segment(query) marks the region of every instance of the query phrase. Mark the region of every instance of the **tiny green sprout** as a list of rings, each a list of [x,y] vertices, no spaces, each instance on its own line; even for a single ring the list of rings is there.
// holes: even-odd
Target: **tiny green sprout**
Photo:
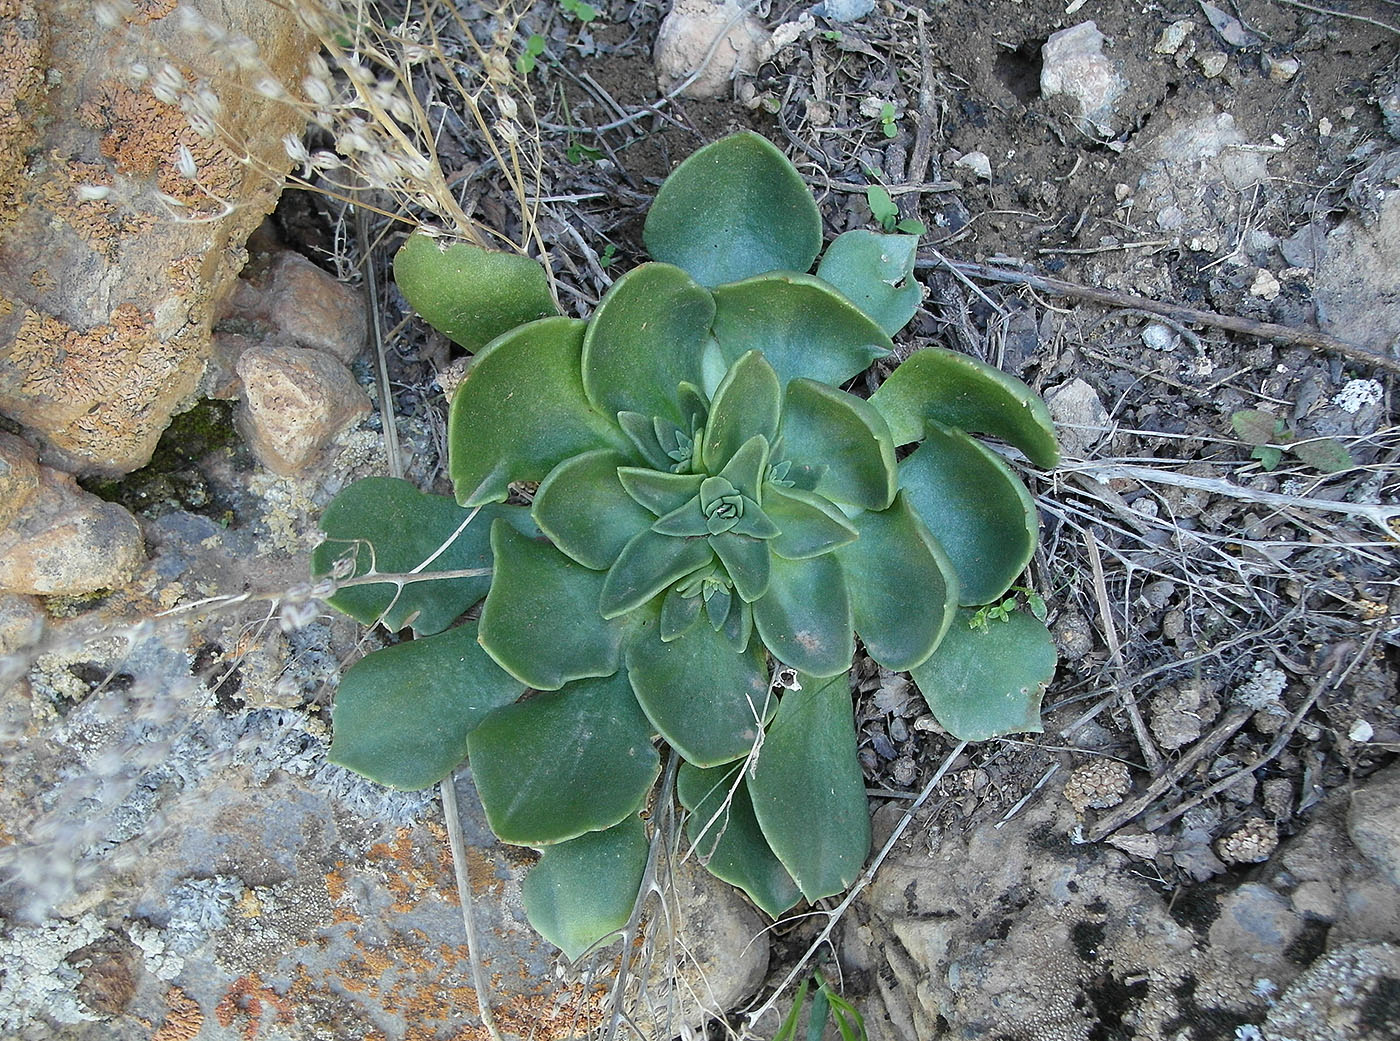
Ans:
[[[1056,663],[1042,603],[1017,582],[1035,553],[1040,522],[1022,477],[982,437],[1013,444],[1035,467],[1055,467],[1060,453],[1047,406],[1025,383],[973,358],[936,346],[915,351],[866,397],[862,379],[920,307],[916,236],[853,228],[824,246],[821,213],[800,173],[767,138],[744,132],[705,146],[670,173],[649,210],[641,237],[653,259],[619,275],[586,320],[561,315],[542,266],[526,257],[414,234],[394,259],[396,285],[427,322],[476,356],[450,403],[446,451],[453,496],[424,494],[407,481],[371,476],[347,486],[324,511],[313,572],[340,584],[327,603],[361,621],[415,636],[369,653],[343,673],[336,695],[330,760],[397,788],[437,784],[467,760],[490,827],[500,840],[542,851],[520,891],[526,916],[541,935],[574,959],[628,923],[649,861],[646,810],[668,760],[689,843],[713,875],[740,888],[769,916],[843,892],[860,877],[871,846],[870,811],[857,746],[851,675],[856,649],[883,668],[910,674],[940,726],[963,741],[1041,730],[1040,704]],[[858,1041],[862,1027],[852,1008],[816,977],[811,1017]],[[974,633],[966,620],[984,604],[1005,623]],[[537,487],[528,506],[511,496],[524,483]]]
[[[599,17],[599,11],[594,6],[582,0],[560,0],[560,7],[567,14],[585,24],[589,23]]]
[[[899,232],[912,235],[921,235],[927,230],[923,222],[914,219],[900,219],[897,207],[887,189],[878,184],[871,184],[866,191],[867,202],[874,218],[887,233]]]
[[[546,45],[546,39],[541,34],[532,34],[527,40],[524,50],[517,58],[516,65],[517,72],[523,76],[527,76],[535,69],[538,57],[544,52]]]
[[[843,39],[841,32],[834,30],[827,30],[822,33],[823,38],[830,42],[838,43]]]
[[[616,262],[617,246],[613,243],[607,243],[603,251],[599,257],[599,266],[605,270],[609,268]]]
[[[1355,459],[1344,445],[1334,438],[1299,439],[1279,417],[1263,410],[1241,410],[1232,414],[1231,423],[1236,435],[1246,444],[1252,446],[1251,458],[1257,460],[1265,471],[1271,472],[1279,466],[1285,453],[1291,453],[1301,462],[1326,474],[1338,473],[1355,465]]]
[[[889,139],[897,136],[898,132],[896,121],[896,110],[892,103],[886,102],[882,104],[879,118],[884,136]]]
[[[603,158],[604,153],[600,149],[577,142],[572,142],[566,150],[566,158],[571,165],[578,165],[584,162],[595,162]]]
[[[985,605],[973,613],[969,621],[969,628],[975,631],[984,632],[988,631],[992,622],[1006,622],[1018,608],[1018,594],[1025,597],[1028,609],[1037,620],[1044,622],[1048,613],[1044,599],[1032,589],[1022,586],[1012,586],[1008,591],[1011,595],[997,603]]]

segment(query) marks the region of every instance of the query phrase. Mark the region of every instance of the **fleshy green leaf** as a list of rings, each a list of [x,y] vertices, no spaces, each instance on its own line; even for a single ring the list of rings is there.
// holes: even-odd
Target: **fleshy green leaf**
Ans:
[[[844,672],[825,681],[802,676],[803,690],[785,693],[748,783],[757,820],[771,848],[809,901],[843,892],[855,881],[869,852],[871,833],[864,778],[858,761],[848,676]]]
[[[1028,563],[1034,551],[1039,530],[1035,505],[1022,483],[999,456],[961,431],[945,429],[930,421],[923,444],[899,464],[899,483],[908,493],[909,503],[935,535],[957,572],[960,603],[970,606],[986,603],[1004,594]]]
[[[520,327],[491,342],[481,353],[456,393],[449,417],[449,468],[458,501],[466,506],[505,499],[511,481],[542,480],[556,464],[585,451],[606,447],[630,455],[631,445],[611,417],[598,412],[585,397],[578,367],[585,323],[563,318],[548,318]]]
[[[765,435],[755,434],[729,455],[727,463],[718,475],[729,482],[746,497],[757,501],[762,479],[768,467],[770,438]],[[774,433],[777,427],[775,414]]]
[[[749,351],[731,365],[712,399],[701,455],[706,470],[715,474],[728,463],[740,448],[761,435],[766,445],[771,445],[777,434],[781,402],[781,390],[775,370],[758,351]]]
[[[752,604],[739,600],[733,604],[725,622],[722,633],[732,649],[740,654],[749,647],[753,626]]]
[[[724,636],[703,623],[665,643],[652,628],[641,630],[626,651],[627,670],[638,702],[653,725],[686,760],[705,767],[729,762],[748,754],[776,707],[776,699],[769,692],[769,678],[762,649],[755,644],[745,654],[736,653]]]
[[[489,572],[478,577],[422,581],[398,587],[385,583],[344,588],[328,598],[327,603],[367,626],[379,620],[393,632],[411,624],[421,636],[441,632],[487,593],[491,582],[490,526],[494,518],[509,518],[518,525],[531,527],[526,509],[491,505],[474,515],[447,497],[424,494],[400,478],[365,478],[346,487],[326,508],[319,523],[328,538],[313,551],[311,570],[316,577],[330,574],[342,557],[353,561],[353,577],[375,572],[382,574],[480,569]]]
[[[485,249],[465,242],[446,246],[437,239],[415,232],[394,257],[394,280],[410,304],[430,325],[469,351],[475,352],[494,338],[524,323],[558,313],[550,291],[546,272],[538,262],[515,254]]]
[[[582,381],[590,401],[606,416],[629,410],[650,417],[662,417],[685,428],[690,423],[676,392],[682,382],[698,385],[701,381],[701,353],[714,313],[713,296],[678,267],[651,262],[624,274],[606,293],[591,318],[582,351]]]
[[[947,731],[961,740],[980,741],[1011,733],[1042,732],[1040,710],[1042,698],[1056,668],[1056,653],[1051,635],[1042,623],[1026,613],[1014,611],[1003,621],[991,621],[983,631],[970,628],[973,611],[959,610],[940,645],[928,660],[910,670],[932,713]]]
[[[700,595],[689,596],[683,595],[678,588],[672,588],[666,595],[663,601],[660,619],[659,634],[661,639],[668,642],[688,631],[698,621],[701,605]]]
[[[701,505],[700,497],[696,495],[682,506],[654,522],[650,529],[660,534],[678,538],[699,537],[708,535],[708,522]]]
[[[625,459],[610,450],[597,450],[576,456],[557,465],[541,484],[534,499],[531,512],[533,519],[561,551],[584,566],[597,570],[605,570],[611,566],[629,539],[652,523],[652,515],[633,500],[622,487],[616,472]]]
[[[687,839],[709,871],[722,880],[739,887],[770,917],[777,918],[801,899],[800,890],[770,848],[759,827],[747,786],[738,776],[739,766],[702,769],[684,762],[677,773],[676,790],[680,802],[689,812],[686,828]]]
[[[658,517],[667,515],[682,507],[691,499],[697,496],[704,477],[699,474],[671,474],[642,468],[624,467],[618,470],[618,477],[623,487],[634,500]]]
[[[572,680],[610,675],[617,670],[627,626],[621,621],[600,618],[597,605],[607,575],[573,562],[547,542],[528,538],[499,521],[490,530],[495,563],[495,578],[482,609],[479,639],[490,655],[507,671],[536,690],[556,690]]]
[[[641,817],[633,815],[604,831],[592,832],[547,849],[521,885],[521,897],[528,920],[539,934],[574,961],[595,944],[622,929],[629,920],[644,874],[649,849]]]
[[[500,669],[476,642],[477,624],[470,622],[444,633],[391,646],[367,655],[344,673],[335,698],[333,740],[327,758],[385,785],[403,789],[417,789],[438,782],[467,757],[467,736],[490,711],[516,701],[525,690],[524,685]]]
[[[593,608],[594,614],[601,612],[604,618],[615,618],[637,607],[656,596],[667,586],[708,563],[713,558],[707,540],[678,538],[657,533],[648,529],[639,533],[628,542],[608,573]]]
[[[852,519],[860,538],[838,549],[836,556],[848,577],[855,627],[872,659],[892,671],[904,671],[926,659],[942,639],[958,605],[957,574],[935,538],[909,504],[906,492],[901,492],[887,511],[866,512]]]
[[[904,445],[922,438],[926,420],[1001,439],[1020,449],[1035,464],[1048,468],[1058,464],[1059,450],[1051,417],[1043,401],[1024,382],[980,361],[943,348],[927,347],[916,352],[896,369],[869,400],[887,419],[896,445]]]
[[[771,551],[765,541],[730,532],[713,536],[709,540],[711,546],[722,562],[740,597],[747,602],[752,602],[763,596],[769,588]]]
[[[678,166],[663,184],[647,216],[642,237],[653,258],[679,266],[709,288],[773,270],[808,271],[821,246],[821,220],[812,194],[788,159],[763,137],[748,132],[730,136],[698,150]]]
[[[820,555],[857,538],[857,531],[843,514],[827,500],[814,493],[795,488],[779,488],[770,484],[764,489],[763,508],[782,533],[772,541],[772,551],[789,559],[800,559]]]
[[[784,386],[795,377],[806,377],[836,386],[854,377],[891,349],[891,341],[878,324],[824,281],[811,276],[776,273],[721,286],[715,292],[717,308],[713,329],[725,360],[731,364],[749,350],[761,350]]]
[[[873,319],[891,336],[905,326],[918,309],[921,299],[921,288],[913,276],[918,235],[884,234],[857,228],[839,235],[828,247],[817,269],[817,275],[834,286]]]
[[[884,510],[893,499],[897,487],[894,443],[884,419],[868,402],[826,384],[806,379],[795,379],[787,386],[781,428],[782,452],[792,464],[786,475],[796,486],[835,501],[873,510]]]
[[[771,557],[769,586],[766,595],[753,604],[754,622],[763,641],[774,656],[791,667],[817,676],[829,676],[844,672],[849,668],[854,651],[852,612],[843,570],[831,554],[801,560],[788,560],[775,556]]]
[[[487,715],[467,739],[472,773],[493,832],[504,842],[536,846],[566,841],[586,832],[608,828],[641,808],[659,772],[659,755],[650,743],[651,727],[636,702],[625,672],[613,676],[579,681],[559,691],[538,694],[522,702],[500,708]]]

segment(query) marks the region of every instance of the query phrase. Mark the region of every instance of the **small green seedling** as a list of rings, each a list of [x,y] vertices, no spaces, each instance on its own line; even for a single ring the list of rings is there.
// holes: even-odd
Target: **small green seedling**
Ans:
[[[607,243],[603,251],[599,257],[599,266],[605,270],[609,269],[616,261],[617,247],[615,243]]]
[[[583,0],[560,0],[560,7],[568,15],[585,24],[589,23],[599,17],[599,10]]]
[[[801,1010],[806,1003],[808,993],[815,984],[805,1035],[806,1041],[820,1041],[824,1036],[828,1022],[833,1022],[842,1041],[865,1041],[868,1037],[862,1016],[856,1008],[833,990],[820,972],[815,972],[801,983],[794,998],[794,1004],[773,1037],[773,1041],[793,1041],[797,1036]]]
[[[1241,410],[1232,414],[1231,422],[1237,436],[1245,443],[1252,446],[1251,458],[1257,460],[1265,471],[1272,471],[1279,466],[1285,453],[1291,453],[1301,462],[1326,474],[1338,473],[1355,465],[1355,460],[1347,448],[1334,438],[1319,438],[1299,440],[1279,417],[1263,410]]]
[[[896,121],[896,109],[892,103],[886,102],[882,104],[879,119],[884,136],[891,139],[897,136],[898,132]]]
[[[867,202],[874,218],[886,232],[892,233],[896,231],[913,235],[922,235],[926,230],[925,225],[920,221],[913,219],[900,219],[898,209],[887,189],[878,184],[871,184],[866,191]]]
[[[1027,606],[1033,616],[1043,622],[1047,618],[1048,610],[1044,599],[1032,589],[1022,586],[1012,586],[1008,591],[1011,595],[997,603],[985,605],[977,610],[969,620],[969,627],[974,630],[986,632],[992,622],[1006,622],[1019,607],[1018,594],[1025,597]]]
[[[543,54],[547,40],[541,34],[532,34],[527,40],[524,50],[517,58],[516,65],[517,72],[522,76],[527,76],[535,69],[539,56]]]
[[[423,494],[406,481],[372,477],[346,487],[323,513],[315,574],[359,578],[328,601],[357,620],[416,637],[370,653],[345,672],[335,699],[332,760],[384,783],[410,789],[438,782],[468,758],[488,822],[500,840],[542,851],[521,892],[532,925],[573,959],[628,922],[649,859],[644,811],[668,758],[690,841],[711,873],[743,889],[770,917],[844,891],[859,877],[871,845],[870,819],[853,715],[850,672],[857,645],[883,668],[910,672],[939,724],[963,740],[1040,729],[1040,702],[1055,667],[1054,646],[1042,621],[1005,605],[1039,540],[1036,507],[1018,475],[980,436],[1011,443],[1037,466],[1054,467],[1060,454],[1047,407],[1024,383],[977,360],[936,346],[914,352],[867,398],[844,390],[891,348],[919,305],[914,236],[852,229],[823,249],[821,214],[800,173],[765,137],[744,132],[699,149],[666,179],[646,218],[642,238],[654,259],[619,276],[586,321],[560,316],[541,267],[524,257],[413,235],[394,260],[397,285],[425,320],[476,355],[451,404],[447,434],[452,497]],[[859,1025],[838,997],[817,987],[845,1037]],[[981,634],[968,627],[972,610],[991,603],[1006,621]],[[528,506],[511,493],[535,485]]]
[[[578,165],[584,162],[595,162],[603,158],[604,154],[602,150],[576,142],[569,145],[566,151],[566,158],[571,165]]]

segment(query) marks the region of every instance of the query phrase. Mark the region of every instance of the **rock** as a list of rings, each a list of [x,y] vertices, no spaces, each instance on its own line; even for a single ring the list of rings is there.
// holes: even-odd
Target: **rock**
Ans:
[[[1326,236],[1316,265],[1313,297],[1321,329],[1335,337],[1384,351],[1400,333],[1400,191],[1392,190],[1383,194],[1374,222],[1369,226],[1354,217],[1347,218]]]
[[[1166,55],[1175,55],[1195,28],[1195,23],[1188,19],[1182,19],[1170,23],[1161,33],[1153,48],[1154,53]]]
[[[692,857],[673,865],[669,902],[671,921],[679,924],[673,935],[660,927],[655,940],[657,956],[652,968],[651,985],[664,994],[673,986],[679,1003],[679,1018],[692,1031],[703,1032],[705,1022],[739,1008],[762,985],[769,963],[768,921],[748,903],[739,891],[715,878]],[[674,952],[676,964],[668,967],[669,952]],[[678,1023],[671,1023],[671,1033],[680,1029]]]
[[[42,595],[76,595],[124,586],[146,559],[140,526],[132,515],[117,504],[106,502],[79,488],[70,476],[45,466],[39,466],[37,488],[0,536],[0,591]]]
[[[39,472],[36,454],[30,445],[14,435],[0,432],[0,530],[6,528],[39,487]]]
[[[1390,1041],[1400,1035],[1400,1009],[1395,996],[1396,981],[1400,978],[1400,947],[1385,943],[1351,943],[1340,946],[1321,957],[1277,999],[1264,1021],[1264,1037],[1299,1041]]]
[[[1165,686],[1153,696],[1149,704],[1149,726],[1154,737],[1162,748],[1170,751],[1186,746],[1199,738],[1205,728],[1214,720],[1220,709],[1219,701],[1203,680],[1194,678],[1182,681],[1179,686],[1171,685]]]
[[[0,657],[12,654],[35,643],[42,633],[44,622],[44,611],[32,597],[13,594],[0,594]]]
[[[966,169],[973,173],[978,179],[990,180],[992,173],[992,169],[989,157],[982,151],[973,151],[962,155],[952,162],[954,167]]]
[[[744,7],[735,0],[677,0],[659,27],[655,53],[658,81],[667,93],[700,69],[698,76],[681,91],[681,96],[697,99],[717,98],[730,93],[732,80],[738,73],[752,73],[757,67],[759,50],[767,35],[761,22],[744,13]],[[701,68],[706,56],[723,33],[723,37],[710,61]]]
[[[1082,132],[1104,138],[1114,137],[1118,134],[1115,104],[1126,92],[1128,85],[1115,63],[1103,54],[1106,38],[1092,20],[1053,33],[1042,48],[1041,93],[1047,97],[1066,95],[1077,104],[1076,124]]]
[[[244,388],[244,399],[235,420],[258,460],[275,473],[289,475],[298,472],[311,461],[337,433],[370,411],[370,402],[345,365],[318,351],[281,345],[264,345],[244,351],[235,368]]]
[[[1347,833],[1360,852],[1393,884],[1400,885],[1400,771],[1392,768],[1374,776],[1362,787],[1353,793],[1347,817]]]
[[[1276,57],[1265,52],[1261,57],[1261,65],[1270,80],[1279,83],[1286,83],[1292,80],[1301,69],[1301,63],[1297,58],[1287,55]]]
[[[1110,427],[1110,417],[1093,387],[1082,379],[1076,378],[1049,390],[1044,397],[1055,423],[1062,446],[1069,456],[1085,457],[1092,447],[1105,437]]]
[[[171,53],[173,82],[162,87],[172,104],[151,93],[160,76],[134,86],[133,61],[123,30],[99,28],[87,0],[3,0],[4,72],[0,87],[0,262],[0,411],[22,424],[44,448],[46,460],[75,471],[120,475],[146,464],[171,416],[192,401],[207,356],[214,303],[244,264],[243,241],[275,202],[289,161],[280,138],[303,127],[306,117],[294,106],[268,100],[252,88],[253,77],[269,74],[295,85],[311,48],[290,7],[256,3],[199,3],[224,21],[231,37],[244,36],[259,47],[261,69],[238,76],[218,74],[219,127],[239,144],[230,150],[192,130],[179,102],[195,105],[203,84],[180,80],[175,64],[208,71],[216,66],[206,45],[178,29],[174,5],[130,9],[128,29],[149,44],[148,51]],[[177,172],[182,147],[194,160],[199,185]],[[168,199],[177,199],[190,219],[174,221]],[[160,71],[161,61],[146,62],[147,73]]]
[[[299,254],[283,251],[278,254],[257,284],[241,279],[232,301],[232,315],[242,326],[250,323],[267,326],[270,337],[287,341],[297,346],[322,350],[346,364],[355,360],[366,344],[367,322],[362,297],[355,289],[340,282]]]

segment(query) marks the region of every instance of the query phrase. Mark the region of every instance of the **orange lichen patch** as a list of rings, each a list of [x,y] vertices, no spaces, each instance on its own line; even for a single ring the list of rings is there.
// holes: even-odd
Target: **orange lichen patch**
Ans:
[[[292,1010],[288,1000],[264,985],[257,973],[251,973],[237,979],[215,1008],[215,1016],[222,1027],[229,1028],[238,1020],[242,1020],[241,1033],[245,1041],[255,1041],[266,1009],[270,1006],[276,1010],[276,1022],[289,1024],[293,1019]]]
[[[178,5],[178,0],[136,0],[126,18],[130,23],[137,26],[143,26],[152,21],[164,18],[175,10]]]
[[[445,833],[439,825],[440,840],[432,845],[415,843],[415,831],[408,828],[399,829],[392,843],[376,843],[368,852],[369,862],[383,869],[386,886],[396,899],[391,909],[400,912],[411,910],[426,896],[433,895],[455,903],[455,885]]]
[[[25,165],[25,154],[37,139],[45,93],[44,70],[47,64],[42,13],[31,0],[0,0],[0,230],[14,220],[18,213],[19,187]]]
[[[192,1041],[201,1031],[205,1018],[199,1004],[178,987],[171,987],[165,996],[168,1012],[166,1017],[160,1028],[152,1036],[150,1041]]]
[[[345,899],[347,892],[347,881],[343,873],[344,867],[344,861],[337,861],[335,868],[325,874],[325,883],[328,896],[332,904],[338,903]]]
[[[468,847],[466,853],[471,889],[475,897],[486,895],[501,895],[504,889],[504,881],[497,876],[494,862],[477,847]]]

